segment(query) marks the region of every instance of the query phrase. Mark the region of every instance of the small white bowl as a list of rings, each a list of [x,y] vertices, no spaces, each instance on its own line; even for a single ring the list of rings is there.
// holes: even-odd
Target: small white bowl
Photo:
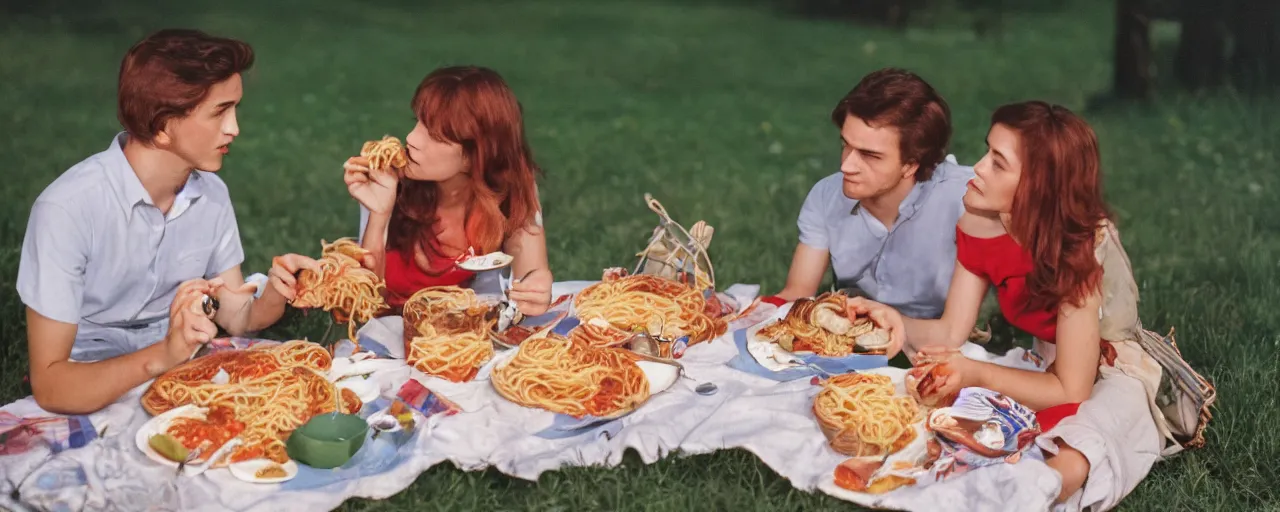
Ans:
[[[280,465],[286,473],[285,477],[265,478],[259,478],[255,476],[257,471],[263,468],[276,463],[270,459],[260,458],[234,463],[228,466],[229,470],[234,477],[245,482],[269,484],[287,481],[297,476],[299,469],[298,464],[292,460]]]

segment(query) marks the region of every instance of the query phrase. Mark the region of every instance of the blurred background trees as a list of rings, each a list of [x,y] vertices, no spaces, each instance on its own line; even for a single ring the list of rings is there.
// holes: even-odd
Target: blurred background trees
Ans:
[[[1125,99],[1147,98],[1158,83],[1194,91],[1228,86],[1245,92],[1280,89],[1280,0],[1114,0],[1115,10],[1113,96]],[[999,38],[1007,14],[1037,9],[1068,9],[1072,0],[776,0],[787,10],[805,15],[851,20],[905,29],[924,19],[955,19],[937,13],[946,11],[962,13],[978,38]],[[1177,33],[1176,48],[1168,59],[1160,59],[1152,47],[1153,25],[1160,22],[1173,26]],[[1167,83],[1159,77],[1171,77]]]

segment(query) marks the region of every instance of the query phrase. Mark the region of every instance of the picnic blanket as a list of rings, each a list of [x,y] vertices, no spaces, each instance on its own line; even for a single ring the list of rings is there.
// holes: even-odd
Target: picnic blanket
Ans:
[[[1036,458],[978,468],[956,478],[879,495],[855,493],[835,486],[832,472],[845,457],[831,450],[809,411],[818,388],[807,378],[776,379],[732,366],[743,364],[736,338],[745,328],[740,322],[719,339],[689,347],[680,360],[686,375],[633,413],[608,423],[580,425],[550,412],[518,406],[498,397],[488,380],[489,363],[471,383],[451,383],[403,366],[376,373],[384,397],[369,407],[379,408],[410,380],[454,403],[462,412],[438,416],[409,436],[386,436],[367,443],[347,465],[329,471],[302,467],[297,478],[281,484],[250,484],[234,479],[226,470],[211,470],[198,477],[175,477],[173,469],[152,464],[134,445],[134,433],[149,418],[137,402],[148,382],[102,411],[76,420],[81,447],[71,448],[70,428],[42,433],[46,441],[24,443],[21,448],[0,452],[0,506],[18,510],[256,510],[333,509],[351,497],[382,499],[404,490],[422,471],[447,460],[464,470],[496,469],[513,477],[534,480],[544,472],[568,466],[617,466],[628,448],[648,464],[668,455],[705,453],[728,448],[748,449],[800,491],[818,491],[863,505],[911,510],[1049,510],[1060,486],[1057,474]],[[1097,502],[1105,508],[1125,495],[1148,472],[1151,463],[1133,463],[1124,446],[1095,433],[1093,439],[1105,459],[1093,462],[1111,477],[1091,478],[1087,499],[1075,499],[1071,510]],[[359,332],[361,346],[385,357],[404,357],[399,317],[372,321]],[[1038,361],[1017,349],[998,358],[973,344],[963,348],[967,355],[1026,367]],[[15,418],[49,417],[29,397],[0,408]],[[736,286],[729,289],[741,304],[749,303],[759,289],[753,286]],[[591,282],[567,282],[553,286],[555,296],[574,293]],[[718,387],[712,395],[697,394],[694,388],[709,381]],[[900,382],[901,370],[879,369]],[[1075,422],[1076,434],[1087,429]]]

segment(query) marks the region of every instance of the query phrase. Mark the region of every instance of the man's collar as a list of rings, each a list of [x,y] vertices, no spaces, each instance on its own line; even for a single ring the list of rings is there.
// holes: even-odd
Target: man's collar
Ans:
[[[151,198],[122,151],[128,136],[126,132],[120,132],[113,139],[105,155],[106,159],[105,166],[108,182],[115,194],[127,220],[131,219],[134,206],[141,202],[151,204]]]
[[[108,181],[122,208],[126,221],[131,220],[134,207],[140,202],[154,206],[153,199],[143,185],[123,152],[123,148],[128,136],[127,132],[120,132],[114,138],[106,153],[106,169]],[[192,171],[175,199],[175,206],[182,202],[188,204],[204,194],[199,172]]]
[[[911,190],[905,198],[900,202],[898,210],[900,220],[905,220],[913,216],[922,206],[927,195],[928,190],[932,188],[932,180],[928,181],[918,182],[913,185]],[[853,200],[853,205],[850,211],[850,215],[858,215],[862,210],[861,201],[857,200]]]

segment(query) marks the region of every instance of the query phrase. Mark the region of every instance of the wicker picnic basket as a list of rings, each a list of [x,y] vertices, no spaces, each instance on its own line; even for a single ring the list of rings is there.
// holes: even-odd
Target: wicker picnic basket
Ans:
[[[839,453],[850,456],[861,456],[876,455],[875,451],[879,451],[874,447],[870,447],[862,443],[853,429],[847,429],[842,425],[826,422],[820,417],[815,416],[820,429],[828,441],[831,448]]]
[[[715,228],[700,220],[687,229],[673,220],[662,205],[647,192],[644,196],[647,206],[659,216],[659,223],[644,250],[636,254],[638,261],[632,273],[658,276],[683,282],[698,289],[715,291],[715,278],[714,269],[707,251]]]
[[[412,295],[403,305],[401,314],[403,323],[403,341],[406,358],[410,352],[410,342],[420,334],[418,327],[425,318],[428,311],[426,293],[443,288],[451,288],[460,290],[464,293],[475,295],[473,291],[467,288],[451,287],[436,287],[425,288]]]
[[[916,434],[913,428],[902,434],[888,450],[881,446],[864,442],[853,427],[821,413],[818,404],[822,391],[813,399],[812,413],[820,429],[828,441],[831,448],[839,453],[853,457],[882,456],[898,451],[915,439]],[[867,378],[867,374],[853,373],[833,376],[824,384],[824,388],[830,385],[851,386]]]

